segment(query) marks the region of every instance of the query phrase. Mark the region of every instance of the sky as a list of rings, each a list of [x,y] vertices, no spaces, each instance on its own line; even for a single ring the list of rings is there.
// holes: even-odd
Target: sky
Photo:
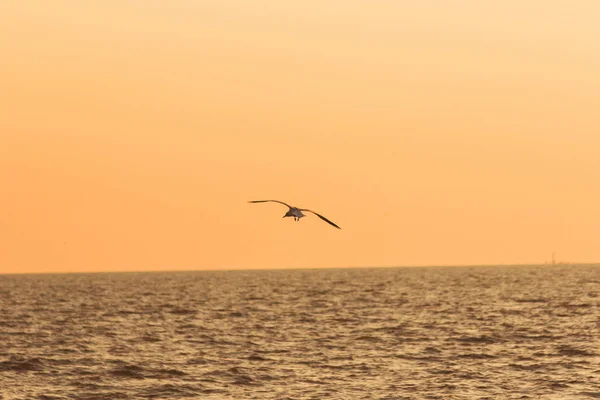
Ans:
[[[0,273],[213,269],[504,264],[548,262],[555,251],[557,261],[600,262],[600,2],[593,0],[568,1],[384,0],[260,0],[110,0],[94,2],[74,0],[3,0],[0,11]],[[341,226],[339,231],[310,214],[299,222],[282,218],[287,208],[278,204],[247,204],[255,199],[276,199],[317,211]]]

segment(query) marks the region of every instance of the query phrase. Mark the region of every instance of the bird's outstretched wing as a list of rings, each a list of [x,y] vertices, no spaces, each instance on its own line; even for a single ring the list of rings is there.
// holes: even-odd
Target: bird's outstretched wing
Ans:
[[[341,229],[338,225],[329,220],[323,216],[311,210],[307,209],[299,209],[302,211],[306,211],[314,214],[321,219],[333,226],[339,229]]]
[[[249,201],[249,203],[257,203],[270,202],[274,202],[282,204],[288,207],[288,208],[292,208],[291,206],[284,202],[276,200],[255,200],[253,201]]]

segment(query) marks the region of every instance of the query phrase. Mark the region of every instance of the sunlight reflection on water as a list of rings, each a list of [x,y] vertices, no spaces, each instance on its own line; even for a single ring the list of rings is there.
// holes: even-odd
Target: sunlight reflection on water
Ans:
[[[535,266],[519,267],[399,268],[361,269],[143,273],[46,275],[0,275],[1,306],[0,391],[2,399],[141,399],[150,398],[209,399],[249,398],[272,399],[384,399],[563,398],[600,398],[600,268],[596,266]]]

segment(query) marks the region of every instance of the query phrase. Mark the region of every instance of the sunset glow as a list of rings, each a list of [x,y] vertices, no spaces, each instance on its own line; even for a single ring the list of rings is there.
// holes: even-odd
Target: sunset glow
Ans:
[[[0,5],[0,183],[0,273],[259,268],[544,263],[555,253],[558,261],[593,262],[600,260],[600,2],[592,1],[477,2],[473,1],[290,1],[142,0],[86,2],[72,0],[38,1],[4,0]],[[335,229],[311,215],[295,223],[280,204],[248,205],[254,199],[277,199],[322,213],[343,228]]]

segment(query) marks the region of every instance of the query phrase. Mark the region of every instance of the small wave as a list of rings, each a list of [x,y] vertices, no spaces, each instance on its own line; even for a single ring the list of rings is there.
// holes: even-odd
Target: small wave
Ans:
[[[15,371],[19,372],[36,371],[40,371],[45,369],[45,363],[42,359],[38,358],[23,359],[16,358],[6,361],[0,362],[0,371]]]
[[[186,364],[189,365],[206,365],[211,364],[211,361],[203,358],[195,358],[188,360]]]
[[[484,335],[480,336],[463,336],[453,339],[459,342],[465,343],[490,344],[496,343],[499,341],[498,340],[489,336]]]
[[[457,356],[458,358],[475,359],[489,359],[498,358],[495,356],[483,353],[469,353],[467,354],[458,354]]]
[[[206,334],[200,334],[202,335],[198,335],[193,339],[189,339],[188,341],[189,343],[208,344],[215,344],[220,343],[214,337]]]
[[[197,311],[193,309],[190,309],[178,307],[175,307],[170,310],[169,309],[169,313],[177,315],[192,315],[197,313]]]
[[[583,391],[585,392],[580,392],[580,395],[592,398],[600,398],[600,392],[595,392]]]
[[[420,361],[433,362],[437,362],[441,360],[441,358],[440,357],[432,356],[422,356],[407,354],[399,354],[394,357],[397,358],[408,360]]]
[[[340,370],[344,370],[348,368],[348,365],[338,365],[327,364],[323,365],[319,365],[316,367],[324,369]]]
[[[255,354],[251,355],[250,355],[247,359],[251,361],[272,361],[271,359],[263,357],[259,355]]]
[[[522,303],[543,303],[547,302],[547,299],[539,298],[517,298],[519,299],[514,299],[515,302]]]
[[[238,367],[232,367],[227,369],[212,371],[205,375],[222,378],[219,381],[241,386],[247,386],[256,385],[257,383],[254,378],[249,375],[246,368]],[[202,379],[205,381],[210,381],[206,379],[211,379],[206,376]]]
[[[234,380],[232,383],[236,385],[254,385],[255,383],[254,379],[253,379],[248,375],[237,375],[239,376],[235,376]]]
[[[153,334],[146,334],[142,336],[141,335],[140,339],[145,342],[154,343],[159,342],[161,341],[160,337],[157,336]]]
[[[533,364],[525,365],[511,363],[507,365],[511,368],[522,371],[531,371],[543,369],[548,368],[548,366],[543,364]]]
[[[244,313],[240,311],[232,311],[234,312],[230,312],[229,315],[230,317],[239,318],[247,316]]]
[[[244,369],[240,367],[232,367],[227,370],[226,371],[226,372],[234,374],[242,374],[244,373]]]
[[[423,351],[427,353],[433,353],[437,354],[441,353],[441,350],[437,348],[430,346],[426,347],[425,347]]]
[[[187,397],[192,397],[196,396],[202,392],[204,392],[204,388],[188,385],[177,385],[168,383],[166,384],[158,385],[145,390],[145,393],[142,393],[144,397],[151,398],[164,398]]]
[[[356,322],[356,318],[340,317],[336,318],[331,319],[336,323],[352,323]]]
[[[160,379],[170,379],[170,378],[186,376],[186,373],[177,369],[159,369],[143,368],[137,365],[129,364],[124,364],[112,369],[109,373],[113,376],[132,379],[143,379],[147,378]]]
[[[587,303],[562,303],[558,305],[565,308],[576,308],[574,309],[581,308],[589,308],[594,306],[593,304]]]
[[[558,349],[558,354],[560,355],[574,357],[592,357],[596,356],[596,353],[584,349],[580,349],[565,345],[564,346],[560,346]]]
[[[554,335],[538,334],[540,335],[532,334],[514,334],[513,333],[512,338],[518,339],[537,340],[555,340],[563,338],[563,336],[559,335]]]
[[[216,376],[231,376],[245,374],[245,369],[240,367],[230,367],[232,368],[215,370],[208,373],[207,375]]]
[[[382,339],[377,337],[365,335],[366,336],[360,336],[354,339],[354,340],[358,341],[375,342],[381,342],[382,340]]]
[[[107,400],[122,399],[126,399],[130,398],[126,392],[118,391],[101,391],[99,392],[95,391],[88,394],[84,393],[78,393],[77,399],[84,400]]]
[[[185,372],[177,369],[159,369],[157,370],[152,370],[148,375],[148,377],[152,378],[161,379],[166,379],[176,377],[188,376]]]
[[[311,384],[324,385],[325,385],[329,382],[317,380],[312,379],[308,378],[310,379],[304,379],[300,381],[302,382]]]
[[[273,354],[282,354],[289,353],[292,351],[288,349],[280,349],[264,350],[258,349],[256,350],[258,353]],[[260,344],[253,343],[251,344],[259,346],[258,345]]]
[[[569,388],[570,386],[570,385],[565,383],[559,382],[553,382],[549,384],[548,387],[555,390],[558,389],[562,389]]]
[[[434,369],[430,371],[431,374],[440,375],[449,375],[455,373],[455,371],[450,369]]]
[[[113,314],[116,316],[127,315],[140,315],[143,313],[140,311],[132,310],[122,309],[124,310],[120,310]]]
[[[116,368],[110,371],[109,373],[114,376],[118,377],[136,379],[145,379],[144,372],[143,368],[139,367],[139,366],[127,364],[128,365],[123,365]]]

